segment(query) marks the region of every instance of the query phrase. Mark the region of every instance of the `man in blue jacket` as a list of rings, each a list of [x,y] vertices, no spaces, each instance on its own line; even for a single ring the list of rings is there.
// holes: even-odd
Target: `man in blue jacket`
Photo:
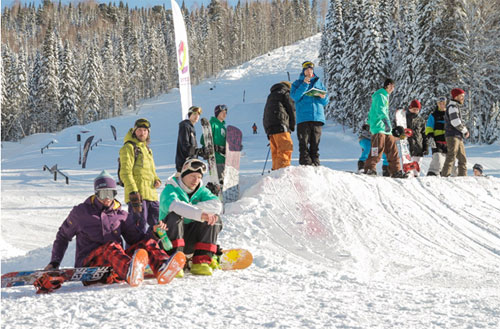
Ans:
[[[305,61],[302,65],[303,70],[299,78],[292,85],[290,94],[295,103],[296,109],[297,135],[299,142],[299,151],[300,155],[299,160],[299,165],[311,165],[320,166],[319,153],[319,145],[322,131],[322,127],[325,123],[324,106],[328,104],[328,99],[326,89],[320,80],[318,76],[314,74],[314,64],[310,61]],[[325,91],[325,93],[315,92],[317,93],[310,92],[313,88]]]

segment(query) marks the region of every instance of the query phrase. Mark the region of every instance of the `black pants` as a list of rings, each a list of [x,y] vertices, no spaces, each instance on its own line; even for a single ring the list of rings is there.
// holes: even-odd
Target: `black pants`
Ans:
[[[167,234],[173,245],[173,249],[167,252],[171,254],[177,251],[182,251],[186,254],[193,254],[193,263],[210,263],[213,254],[217,252],[217,239],[218,235],[222,229],[222,222],[220,216],[215,225],[209,225],[205,222],[192,221],[191,223],[185,224],[182,217],[171,211],[163,221],[167,224]]]
[[[322,130],[323,123],[319,122],[308,121],[297,124],[297,135],[299,143],[299,154],[300,152],[299,161],[299,165],[313,165],[318,166],[320,165],[319,154],[319,146]]]

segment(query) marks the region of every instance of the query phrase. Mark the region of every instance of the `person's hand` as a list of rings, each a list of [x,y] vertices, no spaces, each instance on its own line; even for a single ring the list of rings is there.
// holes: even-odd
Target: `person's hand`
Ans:
[[[156,180],[154,184],[155,189],[156,188],[159,188],[161,185],[161,181],[160,180]]]
[[[318,94],[318,97],[322,98],[322,99],[326,97],[326,94]]]
[[[168,230],[166,223],[162,221],[159,221],[159,223],[153,226],[153,232],[156,232],[158,228],[162,229],[166,231]]]
[[[134,213],[141,213],[142,211],[142,200],[141,196],[139,192],[131,192],[129,195],[129,199]]]
[[[212,226],[213,225],[217,222],[218,218],[218,215],[205,213],[202,213],[201,219],[203,220],[201,221],[207,222],[207,224]]]
[[[464,136],[465,138],[469,138],[470,134],[468,131],[467,131]]]

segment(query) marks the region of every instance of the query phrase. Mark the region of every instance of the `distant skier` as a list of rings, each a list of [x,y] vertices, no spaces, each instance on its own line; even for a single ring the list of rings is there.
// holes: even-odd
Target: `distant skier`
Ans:
[[[362,152],[360,157],[358,160],[358,173],[362,173],[364,169],[365,162],[369,155],[371,147],[371,139],[372,135],[370,131],[370,128],[368,124],[364,124],[359,134],[359,143],[361,147]],[[388,163],[386,154],[384,153],[382,157],[383,161],[383,167],[382,165],[383,172],[383,176],[390,176],[388,168]]]
[[[258,128],[255,122],[252,127],[253,133],[253,134],[257,134],[257,128]]]
[[[143,232],[146,232],[150,224],[158,220],[159,209],[158,192],[155,190],[161,186],[161,181],[156,172],[154,159],[152,150],[148,146],[151,138],[150,133],[151,124],[147,119],[141,118],[136,121],[133,128],[131,128],[124,138],[124,144],[120,151],[120,179],[123,183],[125,190],[125,200],[128,204],[129,217],[133,219]]]
[[[180,122],[179,126],[176,153],[175,158],[177,174],[180,174],[183,165],[186,160],[192,158],[197,158],[198,156],[207,157],[206,152],[204,148],[198,148],[196,133],[194,126],[199,120],[202,113],[202,108],[198,106],[191,106],[188,111],[188,118]]]
[[[425,120],[419,115],[421,107],[421,102],[415,99],[411,101],[409,109],[406,113],[406,127],[412,130],[412,135],[408,139],[410,153],[412,157],[412,161],[418,163],[420,169],[422,158],[426,155],[428,155],[428,151],[427,138],[425,134],[426,124]],[[415,169],[409,171],[416,177],[420,175],[420,171]]]
[[[460,108],[463,104],[465,99],[465,91],[456,87],[451,92],[452,99],[450,101],[447,107],[445,115],[445,133],[447,145],[447,155],[441,172],[441,176],[446,177],[450,176],[455,160],[458,159],[458,176],[467,176],[467,162],[465,148],[463,139],[469,137],[469,132],[461,118]]]
[[[324,107],[328,104],[328,98],[326,93],[315,96],[308,96],[304,94],[312,88],[326,90],[319,78],[314,72],[314,64],[310,61],[306,61],[302,63],[302,71],[298,79],[292,85],[290,95],[295,102],[297,123],[297,135],[299,142],[299,165],[311,165],[320,166],[319,153],[319,147],[322,131],[322,127],[325,123]]]
[[[193,253],[191,273],[197,275],[212,275],[214,269],[218,267],[217,259],[212,258],[217,251],[217,237],[222,228],[222,223],[219,216],[222,211],[222,204],[216,195],[202,185],[202,177],[207,171],[207,166],[200,159],[188,159],[183,166],[180,175],[170,177],[160,197],[160,217],[168,226],[167,234],[174,248],[168,252],[183,251],[187,254]],[[179,276],[183,277],[183,271]]]
[[[270,142],[270,146],[272,157],[272,170],[276,170],[285,167],[290,166],[293,149],[293,142],[290,134],[295,130],[295,123],[296,117],[294,101],[290,98],[290,91],[291,83],[288,81],[283,81],[273,85],[270,90],[271,92],[268,96],[264,110],[263,121],[263,126],[266,134]]]
[[[434,111],[429,116],[427,120],[425,133],[426,132],[428,143],[432,151],[432,159],[428,171],[427,176],[436,176],[440,175],[446,156],[447,150],[445,134],[445,121],[446,101],[447,101],[446,97],[439,97],[437,100],[437,105]]]
[[[217,170],[219,182],[222,186],[223,182],[223,178],[225,166],[226,144],[226,124],[225,120],[227,116],[228,109],[226,105],[217,105],[214,109],[214,116],[210,120],[210,124],[212,131],[213,142],[215,151],[215,155]],[[203,134],[200,140],[201,144],[206,147]]]
[[[158,227],[166,229],[165,223],[156,224],[148,233],[141,232],[126,211],[121,209],[121,204],[115,198],[117,194],[116,182],[105,170],[94,179],[94,194],[89,197],[82,203],[74,207],[59,229],[53,244],[51,260],[44,270],[58,269],[62,261],[70,241],[76,236],[75,267],[111,266],[113,271],[99,282],[108,284],[125,280],[132,286],[138,286],[143,280],[144,268],[149,264],[159,283],[164,284],[170,282],[176,274],[170,266],[174,255],[170,256],[160,248],[154,237],[153,231]],[[34,283],[38,293],[48,293],[60,288],[65,279],[46,273]],[[184,265],[185,257],[181,251],[175,256],[176,260],[180,260]],[[122,238],[133,247],[123,250]],[[87,285],[96,282],[83,282]]]
[[[389,116],[389,95],[394,91],[395,85],[393,79],[386,79],[382,88],[376,91],[372,96],[372,101],[370,110],[368,116],[368,123],[372,134],[370,154],[365,164],[365,174],[372,175],[376,175],[376,165],[380,160],[383,153],[386,153],[389,165],[389,172],[392,178],[407,178],[407,175],[400,170],[401,168],[399,158],[399,153],[396,144],[396,138],[392,134],[392,128]]]

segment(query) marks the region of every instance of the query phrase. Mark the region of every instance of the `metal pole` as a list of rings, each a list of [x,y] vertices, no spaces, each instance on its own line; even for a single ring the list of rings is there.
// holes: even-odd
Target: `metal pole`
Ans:
[[[264,174],[264,173],[267,163],[270,152],[270,144],[266,145],[269,147],[265,162],[264,167],[262,173],[263,176]]]

